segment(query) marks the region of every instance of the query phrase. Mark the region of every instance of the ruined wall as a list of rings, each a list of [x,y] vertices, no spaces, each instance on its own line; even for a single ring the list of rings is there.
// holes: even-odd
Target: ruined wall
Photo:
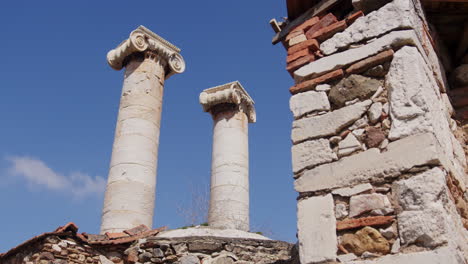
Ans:
[[[220,238],[208,237],[192,237],[168,239],[155,237],[147,237],[131,243],[115,243],[108,243],[104,245],[90,244],[70,235],[55,235],[51,234],[39,240],[32,241],[4,257],[0,256],[0,263],[5,264],[64,264],[68,263],[85,264],[124,264],[143,263],[147,264],[154,263],[207,264],[228,264],[235,263],[242,264],[265,263],[273,263],[294,264],[298,263],[297,252],[292,244],[279,241],[248,239]]]
[[[466,263],[468,256],[467,162],[463,147],[454,135],[457,129],[447,94],[448,86],[444,70],[434,49],[432,37],[420,4],[417,0],[369,1],[353,1],[354,10],[350,13],[335,7],[321,14],[306,19],[288,34],[283,43],[288,49],[287,68],[296,83],[291,88],[290,108],[294,116],[292,128],[292,163],[295,189],[299,194],[297,209],[299,249],[301,264],[339,261],[349,263]]]

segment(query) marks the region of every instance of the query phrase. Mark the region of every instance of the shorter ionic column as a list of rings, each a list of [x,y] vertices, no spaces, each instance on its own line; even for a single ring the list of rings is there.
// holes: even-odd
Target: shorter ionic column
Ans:
[[[248,123],[254,123],[256,119],[255,110],[253,101],[238,81],[204,90],[200,95],[200,101],[205,112],[211,113],[214,121],[211,175],[210,204],[208,220],[209,226],[217,228],[228,229],[249,230],[249,165],[248,142]]]

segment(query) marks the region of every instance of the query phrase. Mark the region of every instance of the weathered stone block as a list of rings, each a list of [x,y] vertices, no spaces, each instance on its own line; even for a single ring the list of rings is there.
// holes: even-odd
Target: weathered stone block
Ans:
[[[306,114],[317,111],[326,111],[330,110],[330,105],[326,92],[321,92],[309,91],[307,92],[301,93],[294,95],[290,98],[290,108],[293,114],[296,119],[301,117]]]
[[[350,252],[360,256],[365,252],[378,253],[382,254],[386,254],[390,252],[390,246],[388,241],[375,229],[371,227],[365,227],[353,234],[345,234],[341,239],[342,242],[341,245]]]
[[[407,245],[414,243],[429,247],[439,246],[447,242],[449,240],[446,213],[442,206],[438,207],[434,206],[432,208],[421,211],[404,211],[398,214],[398,227],[402,243]]]
[[[354,217],[366,212],[369,212],[375,210],[390,209],[392,208],[389,200],[386,195],[374,193],[372,194],[364,194],[360,195],[352,196],[350,200],[350,210],[349,217]]]
[[[395,0],[389,3],[389,0],[358,0],[357,3],[378,3],[378,2],[386,4],[385,6],[378,10],[358,19],[343,32],[342,33],[338,33],[331,38],[321,44],[320,49],[327,55],[334,53],[339,49],[345,48],[354,43],[358,43],[362,41],[384,35],[385,33],[399,29],[415,28],[417,16],[414,12],[413,2],[409,0]]]
[[[334,214],[334,202],[331,194],[327,194],[329,195],[313,197],[302,200],[299,201],[297,206],[299,253],[301,263],[306,264],[316,263],[326,261],[332,261],[336,259],[337,241],[335,228],[336,222]]]
[[[306,168],[329,162],[337,159],[337,157],[330,147],[330,142],[326,139],[320,139],[316,140],[312,140],[303,142],[292,147],[292,164],[293,172],[296,173]]]
[[[332,194],[337,195],[339,195],[343,197],[348,197],[365,192],[367,192],[373,189],[372,185],[368,183],[364,183],[366,184],[360,184],[355,186],[342,188],[333,190],[332,193]]]
[[[432,70],[428,68],[421,55],[415,47],[404,47],[395,53],[388,73],[386,79],[386,86],[389,94],[390,114],[392,121],[391,128],[389,134],[389,139],[393,140],[416,134],[428,132],[433,133],[442,147],[445,154],[450,161],[454,159],[451,141],[452,136],[445,112],[445,107],[440,95]]]
[[[446,203],[448,199],[447,194],[445,175],[440,168],[434,168],[407,179],[394,182],[392,189],[399,204],[403,210],[423,210],[426,208],[430,208],[433,203],[441,202]]]
[[[344,140],[340,141],[338,145],[338,156],[341,157],[349,155],[359,150],[362,150],[363,148],[361,143],[356,137],[353,133],[349,133]]]
[[[294,72],[294,78],[297,84],[298,83],[306,79],[310,79],[328,72],[334,70],[338,69],[369,57],[378,54],[379,52],[393,48],[396,49],[405,45],[414,45],[424,52],[414,31],[412,30],[405,30],[403,31],[395,31],[385,35],[359,48],[351,49],[325,57],[304,66]]]
[[[332,103],[340,107],[344,106],[347,101],[351,101],[357,98],[361,100],[369,99],[377,90],[382,84],[380,81],[359,75],[352,75],[348,77],[343,79],[337,84],[333,86],[329,93],[329,98]]]
[[[359,261],[352,261],[346,264],[393,264],[397,263],[426,264],[463,264],[465,263],[462,256],[454,249],[450,247],[444,247],[431,251],[426,251],[406,254],[388,255],[376,259]]]
[[[299,192],[305,192],[325,190],[344,187],[365,182],[380,182],[387,178],[397,177],[403,172],[415,166],[432,165],[436,165],[441,164],[441,152],[435,138],[432,134],[428,133],[411,136],[389,144],[386,152],[380,153],[380,151],[374,148],[328,164],[321,165],[310,170],[305,171],[301,177],[295,181],[295,189]]]
[[[366,101],[347,106],[323,115],[304,118],[293,122],[292,135],[292,142],[297,143],[308,139],[312,139],[336,134],[345,127],[350,125],[361,117],[365,113],[372,102],[369,100]]]

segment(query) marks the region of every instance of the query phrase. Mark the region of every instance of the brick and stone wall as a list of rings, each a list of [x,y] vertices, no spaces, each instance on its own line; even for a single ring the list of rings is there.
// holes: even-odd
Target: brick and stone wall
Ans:
[[[376,1],[353,1],[354,10],[347,13],[335,6],[315,16],[304,19],[303,23],[292,29],[282,42],[287,49],[287,70],[296,82],[290,89],[291,95],[290,106],[294,119],[292,126],[292,162],[295,189],[299,194],[297,206],[299,248],[301,263],[322,263],[338,261],[348,263],[466,263],[468,259],[468,227],[467,162],[464,149],[465,145],[453,116],[453,109],[447,93],[450,87],[434,47],[434,40],[419,2],[410,0]]]
[[[71,223],[59,228],[56,231],[39,235],[0,255],[0,263],[5,264],[65,264],[69,263],[82,264],[140,264],[163,263],[188,264],[251,264],[256,263],[299,264],[297,249],[295,245],[281,241],[247,238],[234,238],[207,236],[167,237],[158,237],[160,229],[150,230],[144,225],[122,232],[99,235],[77,233],[77,227]]]

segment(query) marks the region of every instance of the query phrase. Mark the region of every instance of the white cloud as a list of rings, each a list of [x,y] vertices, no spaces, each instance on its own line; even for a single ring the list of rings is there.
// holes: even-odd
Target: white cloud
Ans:
[[[38,159],[24,156],[13,156],[6,159],[11,162],[11,166],[9,170],[12,175],[22,177],[34,188],[39,186],[54,191],[62,192],[70,194],[75,198],[82,198],[89,195],[99,194],[99,195],[104,193],[106,183],[104,178],[98,176],[94,177],[78,172],[74,172],[67,176],[56,172],[49,167],[42,161]]]

